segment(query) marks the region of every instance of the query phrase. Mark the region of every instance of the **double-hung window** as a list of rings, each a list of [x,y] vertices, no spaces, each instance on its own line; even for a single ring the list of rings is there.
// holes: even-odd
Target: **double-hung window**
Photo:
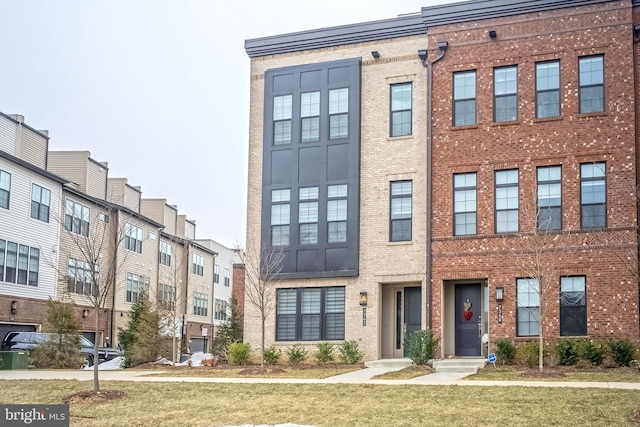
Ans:
[[[199,276],[204,276],[204,259],[202,255],[197,254],[193,254],[192,259],[192,273]]]
[[[453,125],[457,126],[472,125],[476,123],[476,70],[472,71],[458,72],[453,75],[454,83],[453,98],[454,96],[453,111]]]
[[[278,289],[276,297],[276,341],[307,341],[330,340],[343,340],[345,327],[345,287],[328,287],[326,288],[310,288]]]
[[[126,301],[129,302],[134,303],[143,296],[148,296],[150,282],[150,278],[140,275],[133,273],[127,273]]]
[[[328,234],[327,239],[328,243],[338,243],[347,241],[347,200],[348,184],[341,184],[339,185],[332,185],[328,186],[327,203],[327,220],[328,226],[327,230]]]
[[[390,135],[393,137],[400,136],[411,135],[412,131],[412,83],[404,83],[391,85],[391,118]]]
[[[301,142],[304,143],[316,142],[320,140],[320,92],[316,91],[315,92],[301,93],[300,118],[301,116]]]
[[[560,61],[556,60],[536,63],[536,118],[556,117],[560,115]]]
[[[498,122],[513,121],[517,119],[517,67],[514,66],[494,68],[494,121]]]
[[[535,336],[539,335],[540,319],[540,303],[539,284],[537,279],[525,278],[517,279],[516,291],[517,305],[517,336]]]
[[[89,227],[90,209],[83,205],[74,201],[67,199],[65,207],[65,230],[88,237],[89,231]]]
[[[291,132],[292,110],[292,95],[285,95],[281,96],[275,96],[273,100],[273,141],[274,145],[282,145],[291,143]]]
[[[70,258],[68,261],[67,277],[68,291],[72,293],[87,295],[92,296],[96,295],[94,285],[99,281],[100,269],[99,264],[94,266],[95,271],[92,273],[90,263],[80,260]]]
[[[604,55],[597,55],[595,56],[583,57],[579,59],[579,81],[580,113],[587,113],[600,112],[604,111]]]
[[[411,241],[412,237],[412,181],[396,181],[391,183],[391,192],[390,209],[391,213],[390,224],[390,241],[394,242],[399,241]]]
[[[6,171],[0,170],[0,208],[9,209],[10,196],[11,186],[11,174]]]
[[[171,266],[172,248],[171,244],[168,242],[160,240],[159,261],[161,265]]]
[[[329,140],[348,138],[349,134],[348,130],[349,106],[349,88],[342,88],[338,89],[329,90]]]
[[[217,320],[226,321],[227,319],[227,302],[223,300],[219,299],[216,298],[214,304],[214,319]]]
[[[271,221],[271,246],[285,246],[289,245],[290,225],[290,189],[283,189],[281,190],[272,190]]]
[[[299,189],[299,244],[317,244],[318,240],[318,187],[307,187]]]
[[[587,335],[587,319],[586,296],[586,280],[585,276],[572,276],[568,277],[561,277],[560,302],[560,336],[582,336]]]
[[[537,227],[539,231],[558,230],[562,229],[562,201],[561,176],[562,172],[560,166],[551,166],[547,167],[537,167],[537,200],[538,204]]]
[[[31,203],[31,218],[33,218],[45,222],[49,222],[50,207],[51,197],[51,192],[47,189],[40,186],[36,184],[32,184]]]
[[[581,164],[581,228],[599,228],[606,227],[607,223],[606,186],[605,169],[607,165],[603,162],[597,162],[595,163]]]
[[[513,232],[518,232],[519,200],[518,169],[514,170],[495,171],[495,208],[496,212],[495,221],[495,227],[496,233]]]
[[[472,235],[477,233],[477,173],[460,173],[454,175],[454,235]]]
[[[142,246],[143,232],[142,228],[141,228],[129,223],[125,223],[125,227],[124,248],[138,253],[142,253]]]
[[[214,283],[220,283],[220,269],[219,265],[215,264],[214,267]]]
[[[230,270],[229,268],[225,268],[224,271],[224,286],[229,287],[230,285]]]
[[[208,295],[203,293],[195,292],[194,295],[193,314],[201,316],[207,316],[208,310]]]
[[[159,306],[166,310],[170,310],[171,311],[175,309],[176,295],[176,287],[171,285],[163,284],[159,284],[158,289],[158,298],[157,298]]]
[[[40,249],[4,240],[0,240],[0,282],[15,283],[33,286],[38,286],[39,268],[39,259]]]

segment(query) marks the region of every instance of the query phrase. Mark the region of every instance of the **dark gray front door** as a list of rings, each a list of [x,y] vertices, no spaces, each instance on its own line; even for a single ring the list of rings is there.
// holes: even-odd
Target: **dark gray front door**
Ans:
[[[481,320],[481,288],[480,284],[455,284],[455,355],[460,356],[481,356],[481,340],[479,324]]]
[[[404,294],[405,299],[404,308],[404,317],[405,335],[411,332],[421,329],[421,287],[404,287]],[[404,351],[404,356],[407,357],[407,350],[405,346]]]

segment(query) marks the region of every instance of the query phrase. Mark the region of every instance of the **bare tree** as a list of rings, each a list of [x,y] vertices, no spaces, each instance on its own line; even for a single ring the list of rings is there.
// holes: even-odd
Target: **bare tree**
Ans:
[[[272,246],[264,243],[265,239],[262,243],[253,241],[250,247],[246,253],[244,261],[246,274],[245,289],[245,299],[258,310],[261,322],[261,366],[264,367],[265,331],[266,320],[273,311],[275,304],[275,283],[278,282],[285,254],[282,246]]]

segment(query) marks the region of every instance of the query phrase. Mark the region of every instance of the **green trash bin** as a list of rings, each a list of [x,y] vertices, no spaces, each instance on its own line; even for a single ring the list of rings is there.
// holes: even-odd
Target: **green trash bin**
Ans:
[[[0,368],[2,370],[28,369],[29,356],[27,351],[21,350],[19,351],[0,351],[0,361],[1,359]]]

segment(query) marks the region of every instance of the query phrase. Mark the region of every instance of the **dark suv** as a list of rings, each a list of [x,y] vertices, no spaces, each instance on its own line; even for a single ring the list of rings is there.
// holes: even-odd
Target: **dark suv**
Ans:
[[[31,350],[41,343],[51,340],[53,338],[52,334],[37,332],[8,332],[4,338],[0,346],[0,350],[4,351],[19,350]],[[94,344],[83,336],[80,336],[80,350],[85,356],[85,366],[92,366],[94,357]],[[113,359],[122,355],[120,351],[110,348],[98,347],[99,363]]]

